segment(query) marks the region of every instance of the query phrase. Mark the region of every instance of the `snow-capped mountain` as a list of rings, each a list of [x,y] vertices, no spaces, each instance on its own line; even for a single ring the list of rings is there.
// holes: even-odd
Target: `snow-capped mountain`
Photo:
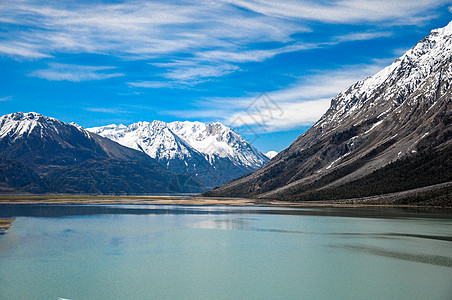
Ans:
[[[344,197],[358,197],[417,188],[452,180],[452,23],[443,28],[432,30],[431,34],[383,70],[372,76],[359,81],[332,99],[330,107],[318,122],[263,168],[247,176],[228,183],[208,195],[219,196],[247,196],[269,198],[282,198],[290,200],[333,199]]]
[[[5,187],[9,189],[23,191],[57,192],[100,193],[146,193],[191,191],[192,186],[199,192],[199,182],[192,182],[185,176],[180,176],[170,172],[149,156],[87,131],[74,123],[68,124],[53,118],[43,116],[35,112],[25,113],[18,112],[0,117],[0,174],[0,188]]]
[[[448,73],[438,70],[441,65],[448,64],[452,51],[452,21],[446,27],[432,30],[430,35],[422,40],[414,47],[398,58],[389,66],[372,76],[359,81],[335,97],[329,110],[316,125],[325,129],[337,126],[351,119],[371,114],[376,115],[378,121],[382,121],[395,109],[401,106],[413,92],[418,91],[418,95],[405,104],[412,106],[419,102],[422,90],[418,90],[423,86],[434,81],[438,87],[442,79],[447,79]],[[442,86],[443,91],[449,86]],[[436,90],[430,90],[431,94]]]
[[[279,152],[273,151],[269,151],[264,154],[270,159],[274,158],[278,153]]]
[[[153,158],[161,160],[169,161],[177,159],[182,159],[193,154],[192,147],[179,137],[173,133],[166,123],[159,121],[154,121],[152,122],[139,122],[127,126],[114,124],[102,127],[87,128],[87,130],[120,143],[125,146],[144,152]]]
[[[214,164],[216,159],[221,158],[228,158],[234,165],[249,169],[257,169],[265,165],[268,161],[267,157],[230,128],[218,122],[207,124],[199,122],[188,122],[190,121],[180,122],[176,121],[168,124],[168,127],[176,134],[188,142],[193,148],[207,156],[210,163]]]
[[[19,113],[15,113],[6,115],[0,117],[0,139],[8,138],[13,141],[25,136],[29,136],[37,133],[42,137],[52,135],[59,134],[59,131],[64,129],[68,124],[62,122],[54,118],[46,117],[34,112],[26,113],[17,112]],[[89,133],[84,130],[79,126],[73,123],[74,128],[76,129],[84,135],[89,138]]]
[[[94,158],[100,150],[95,147],[95,142],[91,137],[90,133],[77,126],[65,123],[53,118],[43,116],[35,112],[25,113],[18,112],[0,117],[0,142],[1,156],[19,161],[33,167],[37,172],[47,172],[54,166],[75,164],[78,157]]]
[[[228,127],[220,123],[207,124],[199,122],[175,122],[167,123],[159,121],[139,122],[127,126],[121,125],[111,125],[100,127],[88,128],[89,131],[110,139],[128,147],[139,150],[158,160],[165,168],[178,173],[189,174],[195,177],[205,184],[206,188],[211,188],[260,168],[268,162],[268,158],[257,149]]]

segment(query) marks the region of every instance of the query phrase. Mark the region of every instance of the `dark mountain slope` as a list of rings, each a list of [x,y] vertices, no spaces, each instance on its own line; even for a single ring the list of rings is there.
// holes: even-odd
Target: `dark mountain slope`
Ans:
[[[176,175],[169,173],[163,173],[161,169],[156,170],[152,165],[144,164],[138,161],[122,161],[111,159],[100,159],[98,160],[87,160],[80,164],[62,168],[54,171],[47,176],[50,190],[57,192],[72,193],[111,194],[120,194],[124,193],[129,194],[166,193],[179,192],[199,192],[199,182],[182,175]]]
[[[16,161],[3,158],[0,158],[0,192],[14,192],[20,190],[24,191],[37,192],[45,192],[47,184],[45,180],[44,180],[32,170],[26,167],[22,164]]]

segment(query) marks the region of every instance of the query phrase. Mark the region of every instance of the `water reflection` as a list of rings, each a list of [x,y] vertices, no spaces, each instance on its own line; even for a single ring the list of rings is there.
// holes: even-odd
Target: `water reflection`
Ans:
[[[310,232],[294,230],[277,229],[267,228],[257,228],[252,226],[250,221],[255,220],[251,218],[230,218],[226,219],[219,219],[209,220],[189,225],[194,228],[213,229],[236,230],[248,231],[293,234],[301,234],[324,235],[333,236],[350,237],[354,238],[358,237],[365,238],[371,238],[375,239],[380,238],[414,238],[436,240],[450,242],[452,242],[452,236],[423,235],[421,234],[393,233],[370,233],[330,232]]]
[[[345,244],[341,245],[331,245],[332,248],[340,248],[363,253],[379,256],[409,261],[423,263],[433,265],[448,267],[452,267],[452,258],[443,256],[435,255],[414,254],[403,252],[395,251],[373,246],[361,245],[350,245]]]
[[[0,204],[0,218],[7,218],[19,216],[32,217],[59,217],[83,215],[127,214],[146,215],[178,215],[182,214],[193,215],[217,215],[240,214],[295,215],[320,216],[374,218],[429,218],[452,219],[452,210],[448,209],[418,208],[369,207],[365,208],[350,208],[328,207],[304,208],[262,207],[251,206],[247,207],[203,206],[163,205],[154,204],[150,205],[73,205],[69,204],[65,205],[45,204]]]
[[[387,238],[396,237],[394,238],[405,237],[416,238],[425,239],[438,240],[443,241],[452,242],[452,236],[445,236],[425,235],[417,234],[395,233],[375,233],[371,234],[365,233],[331,233],[331,235],[337,235],[354,237],[358,237],[360,236],[377,238],[381,237],[383,238]]]
[[[189,226],[195,228],[212,229],[238,230],[248,231],[255,230],[251,225],[250,221],[255,219],[245,218],[230,218],[228,219],[217,219],[204,221],[197,223],[192,224]]]

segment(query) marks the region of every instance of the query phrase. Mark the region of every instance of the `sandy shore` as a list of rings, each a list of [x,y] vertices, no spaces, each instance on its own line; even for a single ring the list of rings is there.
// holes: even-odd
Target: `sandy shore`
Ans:
[[[98,205],[135,204],[139,205],[154,204],[179,205],[193,205],[200,206],[207,205],[230,206],[257,206],[303,208],[310,207],[419,207],[415,205],[396,205],[388,203],[369,203],[354,201],[320,201],[298,202],[291,202],[271,200],[235,198],[220,198],[192,196],[169,196],[165,195],[145,196],[101,196],[79,195],[0,195],[0,204],[63,204],[72,205],[76,204],[91,205]]]
[[[4,203],[45,204],[72,204],[95,205],[131,204],[148,204],[189,205],[220,205],[243,206],[250,206],[255,205],[255,201],[247,199],[210,198],[189,196],[167,196],[163,195],[149,196],[98,196],[76,195],[4,195],[0,195],[0,204]]]
[[[14,220],[14,218],[8,218],[4,219],[0,218],[0,234],[4,234],[7,233],[8,229],[11,227]]]
[[[179,205],[195,205],[199,206],[206,205],[235,206],[258,206],[302,208],[311,207],[402,207],[443,208],[452,209],[452,181],[440,184],[399,192],[359,198],[324,201],[311,201],[291,202],[274,200],[260,199],[229,198],[209,197],[202,197],[198,195],[153,195],[131,196],[89,195],[52,194],[48,195],[25,194],[19,195],[6,194],[0,195],[0,204],[4,203],[47,204],[73,204],[96,205],[131,204],[156,204]],[[427,198],[437,197],[437,200]]]

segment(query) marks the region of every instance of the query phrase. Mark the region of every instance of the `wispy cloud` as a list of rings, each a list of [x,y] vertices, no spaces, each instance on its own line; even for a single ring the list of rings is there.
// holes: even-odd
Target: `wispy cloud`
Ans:
[[[150,63],[151,65],[167,70],[159,76],[164,77],[162,80],[143,80],[132,82],[128,82],[127,84],[132,87],[145,88],[183,88],[195,85],[210,80],[210,79],[223,76],[240,69],[236,66],[228,63],[216,63],[216,64],[207,62],[188,60],[172,60],[174,61],[163,63]]]
[[[302,50],[309,50],[317,48],[323,45],[319,43],[306,43],[298,42],[290,45],[277,48],[262,50],[251,50],[237,51],[211,50],[205,51],[197,54],[200,59],[210,61],[226,61],[239,63],[248,62],[260,62],[273,57],[279,54],[294,52]],[[327,42],[323,44],[326,44],[330,42]]]
[[[265,124],[260,123],[260,112],[256,112],[250,107],[258,95],[250,95],[242,97],[232,98],[216,98],[206,99],[199,103],[199,109],[190,111],[182,111],[178,110],[165,112],[168,114],[181,118],[189,118],[220,119],[228,125],[235,125],[235,120],[240,119],[242,124],[249,126],[255,126],[257,131],[261,131],[272,132],[291,129],[302,126],[311,125],[316,122],[329,107],[331,99],[339,93],[357,81],[362,79],[367,76],[375,74],[388,62],[383,60],[371,65],[357,65],[345,67],[334,71],[319,71],[309,76],[306,76],[297,83],[285,89],[267,92],[268,97],[278,108],[281,112],[265,120]]]
[[[87,111],[92,112],[104,113],[111,114],[118,114],[129,113],[129,112],[122,109],[116,108],[112,108],[94,107],[89,107],[87,108],[83,108]]]
[[[261,62],[280,54],[336,45],[343,42],[391,36],[390,24],[414,24],[431,16],[428,12],[448,1],[444,0],[425,0],[421,1],[403,0],[380,0],[377,5],[372,0],[341,0],[323,4],[313,0],[285,1],[262,0],[250,1],[237,0],[211,1],[206,0],[173,2],[136,0],[114,3],[56,1],[19,0],[3,2],[0,12],[0,22],[10,25],[0,35],[0,54],[31,59],[48,59],[62,53],[67,54],[89,53],[114,56],[124,60],[145,60],[159,67],[159,75],[176,82],[177,86],[193,84],[241,70],[240,63]],[[307,43],[294,39],[294,35],[312,31],[312,21],[351,24],[368,23],[377,24],[382,30],[378,32],[356,32],[336,37],[328,36],[316,43]],[[74,75],[52,67],[48,70],[40,70],[33,73],[38,77],[54,80],[66,80],[75,81],[103,79],[121,75],[117,73],[80,71],[91,75]],[[128,84],[132,87],[156,87],[147,78]],[[187,64],[183,64],[176,57],[182,57]]]
[[[409,50],[411,49],[409,48],[398,48],[393,50],[392,49],[392,53],[396,56],[399,57],[403,55]]]
[[[19,57],[31,59],[35,59],[48,58],[52,57],[51,55],[42,53],[35,45],[19,42],[5,42],[0,44],[0,54],[6,55],[14,57]]]
[[[134,82],[128,82],[127,84],[132,87],[145,88],[172,88],[177,87],[177,84],[174,83],[170,81],[138,81]]]
[[[394,34],[390,31],[381,31],[377,32],[373,31],[375,32],[356,32],[345,35],[339,36],[334,37],[333,40],[339,43],[342,42],[352,41],[356,41],[369,40],[379,38],[392,36],[390,35]]]
[[[6,97],[0,97],[0,102],[3,102],[8,101],[14,98],[12,96],[8,96]]]
[[[80,52],[110,54],[132,58],[151,58],[159,55],[201,49],[208,45],[212,48],[217,47],[230,47],[237,43],[248,41],[260,42],[271,41],[283,42],[291,40],[291,34],[308,30],[305,26],[293,23],[290,27],[287,21],[241,13],[236,7],[224,3],[207,1],[167,3],[158,1],[151,3],[144,1],[125,2],[120,4],[88,4],[82,5],[58,4],[58,1],[49,1],[44,4],[34,1],[12,1],[3,5],[1,15],[3,21],[27,26],[31,29],[17,32],[14,37],[10,36],[11,41],[22,42],[22,46],[35,49],[35,53],[64,52]],[[21,55],[28,56],[27,52]]]
[[[51,81],[67,81],[76,82],[96,80],[102,80],[111,78],[115,77],[124,76],[122,73],[110,72],[116,68],[114,67],[102,66],[88,66],[67,64],[51,63],[47,69],[43,69],[35,71],[30,73],[30,76],[36,77],[44,79]]]
[[[373,0],[341,0],[332,2],[328,1],[323,4],[318,1],[306,0],[302,1],[290,0],[281,2],[270,0],[258,0],[254,1],[234,0],[228,2],[264,15],[285,18],[312,20],[324,22],[349,24],[360,23],[372,23],[384,21],[388,24],[414,24],[432,17],[425,14],[425,12],[441,5],[449,3],[449,0],[425,0],[421,1],[403,0],[380,0],[377,2]]]
[[[219,110],[215,109],[194,109],[192,110],[175,110],[161,111],[160,113],[163,115],[167,115],[175,117],[182,120],[204,119],[220,121],[219,120],[225,121],[228,119],[227,118],[224,112],[220,112]],[[215,116],[219,116],[217,118],[213,117]]]
[[[182,63],[177,62],[164,64],[159,64],[160,66],[164,66],[170,70],[162,75],[165,77],[171,79],[173,79],[178,82],[183,83],[192,84],[198,81],[202,81],[208,78],[218,77],[223,76],[239,69],[240,68],[232,64],[224,63],[211,64],[201,63],[197,63],[193,61],[186,61]]]
[[[240,119],[240,124],[244,124],[246,126],[255,126],[257,131],[272,132],[292,129],[303,126],[308,126],[314,124],[326,111],[330,107],[331,98],[321,99],[309,100],[291,103],[292,102],[283,102],[279,104],[281,114],[275,114],[271,117],[263,119],[262,112],[252,112],[248,113],[240,112],[233,115],[225,122],[234,126],[236,120]]]

